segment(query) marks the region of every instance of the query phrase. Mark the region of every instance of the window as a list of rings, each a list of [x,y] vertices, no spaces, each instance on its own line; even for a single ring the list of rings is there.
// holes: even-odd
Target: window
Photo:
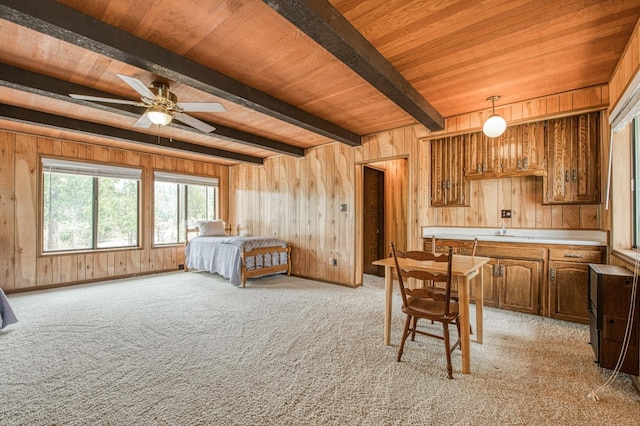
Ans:
[[[141,170],[138,169],[46,158],[42,158],[43,197],[42,201],[43,211],[42,244],[43,252],[86,250],[123,247],[137,247],[139,239],[139,198]]]
[[[609,115],[609,122],[611,129],[608,173],[607,180],[607,195],[605,209],[609,209],[609,201],[611,201],[611,249],[624,251],[630,249],[640,250],[640,81],[640,72],[629,83],[627,88],[617,101]]]
[[[185,235],[186,225],[193,226],[197,220],[214,220],[219,218],[219,208],[218,179],[161,172],[155,171],[154,176],[154,244],[176,244],[185,242]]]

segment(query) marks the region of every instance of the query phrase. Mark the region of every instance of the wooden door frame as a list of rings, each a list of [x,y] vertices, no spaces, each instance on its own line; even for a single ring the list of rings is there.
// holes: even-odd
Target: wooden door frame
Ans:
[[[386,161],[403,160],[407,161],[409,166],[409,159],[408,155],[401,155],[392,157],[378,158],[369,160],[361,161],[355,163],[354,181],[355,206],[354,211],[355,227],[354,231],[356,235],[354,239],[355,243],[354,251],[355,255],[354,274],[353,281],[355,286],[361,286],[363,282],[363,261],[364,251],[363,224],[363,212],[364,182],[364,166],[372,167],[372,164]],[[411,177],[410,168],[406,169],[408,174],[407,179],[409,185],[408,192],[411,187],[410,181]],[[385,213],[385,221],[388,220],[388,215]],[[388,238],[388,235],[385,235],[385,245]],[[410,197],[407,197],[407,203],[409,203]],[[409,205],[407,205],[407,212],[409,212]]]

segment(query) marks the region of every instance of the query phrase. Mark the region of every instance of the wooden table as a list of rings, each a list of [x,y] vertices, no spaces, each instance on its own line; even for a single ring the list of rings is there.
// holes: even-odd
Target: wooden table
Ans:
[[[459,285],[458,291],[459,295],[462,363],[462,373],[467,374],[471,373],[470,364],[470,330],[469,315],[470,293],[470,281],[479,274],[480,279],[475,280],[476,332],[476,341],[481,344],[483,332],[482,318],[483,302],[483,275],[479,273],[483,265],[489,262],[490,258],[474,256],[454,255],[452,262],[452,276],[465,277]],[[392,257],[374,261],[372,264],[385,267],[385,309],[384,332],[384,344],[389,346],[390,340],[393,286],[393,273],[396,266]],[[428,261],[418,261],[410,259],[398,259],[400,266],[409,266],[415,269],[423,269],[430,272],[446,272],[447,264]]]

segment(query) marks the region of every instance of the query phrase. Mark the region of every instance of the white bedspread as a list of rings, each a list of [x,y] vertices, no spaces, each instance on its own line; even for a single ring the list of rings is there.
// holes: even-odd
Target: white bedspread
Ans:
[[[186,265],[189,269],[209,271],[211,273],[216,273],[229,279],[231,283],[237,286],[241,285],[240,265],[241,259],[240,252],[240,248],[235,245],[222,243],[230,237],[223,236],[221,237],[198,237],[191,239],[185,249],[186,261]]]
[[[185,250],[186,257],[185,261],[187,268],[195,270],[204,270],[212,273],[216,273],[228,279],[236,286],[241,286],[241,250],[248,252],[256,248],[280,246],[286,249],[287,243],[281,240],[270,237],[241,237],[219,236],[217,237],[196,237],[190,240]],[[287,252],[282,253],[267,253],[256,256],[245,256],[246,270],[252,270],[287,264]]]

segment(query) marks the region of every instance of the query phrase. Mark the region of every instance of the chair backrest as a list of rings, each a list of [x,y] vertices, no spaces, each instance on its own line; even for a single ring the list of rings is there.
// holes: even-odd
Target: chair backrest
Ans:
[[[435,254],[438,252],[437,248],[448,248],[450,247],[458,249],[466,249],[471,250],[471,256],[474,257],[476,250],[478,241],[475,237],[471,240],[440,239],[433,236],[431,240],[432,244],[432,253]]]
[[[445,315],[449,315],[449,305],[451,290],[453,248],[449,247],[448,254],[440,254],[438,255],[424,251],[408,251],[405,253],[396,249],[395,243],[391,243],[392,251],[396,268],[404,308],[408,307],[408,297],[411,296],[411,289],[405,286],[405,280],[409,278],[414,278],[420,280],[430,280],[436,282],[445,282]],[[420,261],[447,262],[447,273],[437,273],[413,268],[409,265],[401,266],[399,259],[406,259]]]

